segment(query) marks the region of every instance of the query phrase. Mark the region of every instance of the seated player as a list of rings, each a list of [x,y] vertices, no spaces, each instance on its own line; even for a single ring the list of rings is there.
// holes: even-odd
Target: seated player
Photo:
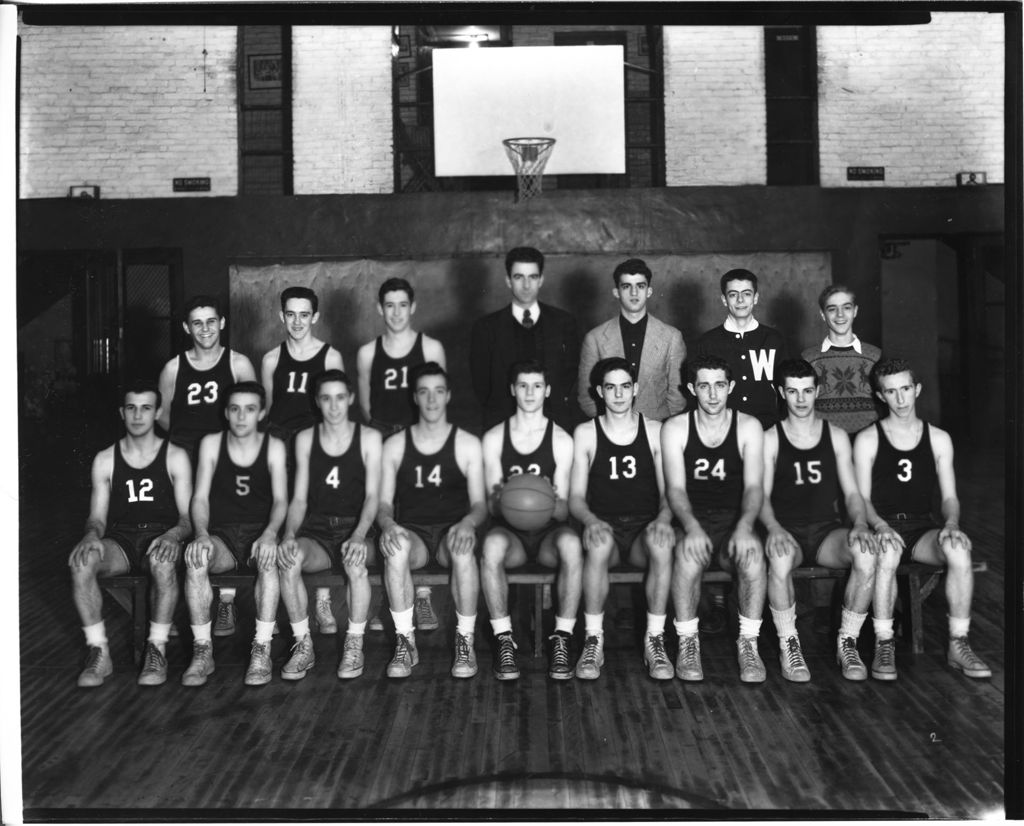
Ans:
[[[876,365],[874,376],[877,395],[888,406],[889,415],[859,433],[854,443],[854,461],[858,485],[865,499],[869,524],[873,526],[880,544],[873,603],[876,646],[870,673],[877,680],[896,680],[893,618],[896,595],[896,569],[902,560],[946,567],[949,638],[947,664],[971,678],[990,678],[992,670],[973,652],[968,640],[973,583],[972,542],[960,529],[960,505],[956,491],[952,442],[948,433],[918,418],[915,405],[922,388],[910,365],[902,359],[884,359]],[[932,496],[938,488],[943,525],[935,520],[932,510]]]
[[[664,628],[671,575],[673,535],[671,516],[664,499],[660,441],[661,423],[647,419],[633,410],[637,389],[634,370],[625,358],[613,357],[599,361],[594,370],[595,390],[606,406],[603,414],[578,426],[574,434],[574,459],[571,473],[569,511],[583,526],[582,539],[585,552],[583,579],[585,644],[575,672],[579,679],[597,679],[604,662],[603,611],[609,588],[608,567],[624,562],[647,570],[645,589],[647,604],[647,623],[643,659],[652,679],[672,679],[672,666],[664,650]]]
[[[451,676],[464,679],[474,676],[478,669],[473,643],[480,580],[474,554],[478,532],[487,518],[480,440],[447,421],[447,409],[451,396],[447,375],[440,365],[428,362],[411,370],[410,380],[419,413],[417,423],[387,439],[384,444],[378,522],[381,532],[379,544],[385,567],[385,582],[396,631],[396,650],[387,670],[388,677],[408,677],[419,659],[414,636],[412,571],[423,567],[432,555],[441,566],[451,568],[451,586],[456,612],[455,656]]]
[[[74,601],[83,625],[88,651],[86,666],[77,680],[80,687],[98,687],[113,670],[102,613],[102,596],[97,577],[147,571],[151,579],[150,603],[152,614],[138,685],[160,685],[167,680],[165,649],[178,596],[178,571],[183,543],[191,531],[188,509],[192,488],[191,466],[186,451],[156,436],[154,426],[161,413],[162,396],[154,383],[138,381],[125,388],[119,412],[125,424],[125,436],[96,455],[92,464],[92,489],[89,515],[84,535],[69,556]]]
[[[363,420],[379,430],[385,438],[414,423],[417,414],[409,391],[409,370],[430,360],[446,368],[445,350],[440,341],[412,328],[411,320],[417,309],[414,290],[406,279],[389,277],[379,288],[377,310],[384,322],[384,333],[359,347],[356,358],[358,373],[358,397]],[[415,600],[415,625],[422,630],[433,630],[439,626],[433,607],[430,586],[417,586]],[[375,613],[370,622],[370,630],[382,630],[379,618]]]
[[[818,373],[804,360],[786,360],[778,368],[779,391],[787,408],[787,417],[764,433],[764,498],[760,516],[767,532],[765,551],[768,562],[767,596],[780,643],[780,664],[784,678],[803,683],[811,679],[795,626],[796,610],[792,570],[803,563],[851,571],[844,595],[842,618],[837,643],[837,659],[846,680],[867,680],[867,671],[857,651],[857,639],[872,599],[877,544],[867,523],[864,502],[856,486],[849,438],[843,429],[822,419],[817,413]],[[843,528],[839,515],[838,497],[842,494],[852,529]]]
[[[185,590],[194,638],[192,660],[181,681],[186,686],[202,686],[214,669],[212,650],[210,612],[212,593],[209,576],[240,568],[256,568],[256,633],[245,678],[245,685],[263,685],[271,680],[270,648],[279,596],[277,568],[277,537],[287,510],[285,447],[280,440],[256,428],[265,415],[265,392],[259,383],[252,381],[234,384],[225,392],[227,431],[206,436],[200,444],[192,511],[194,537],[185,550],[186,574]]]
[[[738,582],[739,619],[738,658],[741,682],[758,683],[766,679],[765,667],[758,652],[758,639],[766,592],[766,564],[763,547],[753,527],[762,504],[763,432],[758,419],[728,407],[729,395],[735,387],[728,362],[716,356],[702,355],[687,364],[688,388],[698,401],[695,409],[668,419],[662,429],[662,449],[668,501],[685,534],[676,544],[672,588],[676,619],[674,624],[680,641],[675,672],[683,681],[703,680],[697,613],[703,574],[711,563],[734,574]]]
[[[533,559],[548,568],[560,567],[558,579],[558,613],[550,640],[552,649],[548,676],[554,679],[569,679],[572,675],[569,645],[579,607],[582,570],[582,548],[579,537],[567,524],[568,506],[560,491],[568,491],[573,454],[573,440],[565,431],[544,415],[543,407],[550,390],[544,367],[534,361],[515,362],[509,369],[510,390],[516,401],[517,410],[511,418],[489,430],[483,437],[483,458],[486,489],[492,493],[490,505],[494,521],[483,542],[480,566],[481,581],[496,640],[494,674],[500,680],[518,679],[519,675],[508,605],[508,585],[505,569],[518,567]],[[523,473],[539,475],[553,483],[557,498],[554,515],[548,524],[534,531],[521,531],[508,524],[501,516],[499,503],[502,486],[510,477]]]
[[[381,438],[379,432],[349,420],[348,415],[354,398],[349,377],[341,370],[329,369],[314,379],[312,389],[323,422],[296,434],[296,474],[293,494],[278,555],[281,595],[289,616],[295,643],[293,654],[280,673],[283,679],[299,680],[316,664],[307,615],[307,593],[301,574],[332,568],[344,569],[347,579],[348,625],[341,662],[337,674],[340,679],[356,678],[364,671],[363,642],[371,591],[366,567],[374,561],[374,540],[369,536],[377,511],[381,461]]]

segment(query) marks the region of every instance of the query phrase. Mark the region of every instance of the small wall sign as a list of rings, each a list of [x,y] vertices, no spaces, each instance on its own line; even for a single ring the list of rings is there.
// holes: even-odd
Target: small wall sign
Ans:
[[[847,180],[854,181],[885,181],[885,168],[877,166],[852,166],[847,168]]]
[[[173,179],[173,192],[203,192],[210,191],[211,187],[211,178],[207,177],[184,177]]]

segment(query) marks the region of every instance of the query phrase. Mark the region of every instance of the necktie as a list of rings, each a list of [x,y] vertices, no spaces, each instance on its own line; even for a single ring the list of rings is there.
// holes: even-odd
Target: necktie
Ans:
[[[523,315],[522,322],[522,326],[527,329],[531,329],[534,324],[534,321],[531,317],[530,309],[525,309]]]

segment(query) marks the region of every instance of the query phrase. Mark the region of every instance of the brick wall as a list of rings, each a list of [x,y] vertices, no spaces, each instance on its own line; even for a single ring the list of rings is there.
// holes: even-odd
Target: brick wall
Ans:
[[[71,184],[99,184],[102,198],[171,197],[173,177],[211,177],[211,195],[235,195],[238,186],[237,127],[235,74],[236,30],[231,27],[174,26],[90,27],[38,27],[21,25],[20,168],[20,196],[24,198],[65,197]],[[181,193],[183,198],[201,193]]]
[[[392,193],[394,184],[393,151],[391,31],[389,27],[294,27],[293,32],[293,134],[295,194],[364,193]]]
[[[931,24],[918,26],[820,27],[817,32],[819,56],[819,137],[822,186],[953,186],[957,171],[985,171],[990,182],[1003,183],[1003,15],[972,13],[933,13]],[[846,182],[847,166],[885,166],[885,182]]]
[[[766,180],[766,149],[763,28],[758,27],[664,27],[666,183],[670,186],[763,184]]]

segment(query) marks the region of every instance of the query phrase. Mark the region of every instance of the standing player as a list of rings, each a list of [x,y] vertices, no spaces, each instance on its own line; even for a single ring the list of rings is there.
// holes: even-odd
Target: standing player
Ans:
[[[220,336],[226,325],[218,299],[200,294],[186,303],[183,327],[192,339],[192,347],[166,363],[159,377],[159,387],[164,399],[170,401],[158,418],[158,423],[169,435],[171,442],[186,448],[193,468],[196,464],[199,443],[203,436],[223,430],[224,392],[232,383],[255,380],[255,372],[248,357],[222,346]],[[235,630],[234,588],[221,588],[214,632],[215,636],[230,636]]]
[[[960,529],[960,504],[956,492],[952,442],[948,433],[918,418],[915,405],[922,388],[909,364],[900,358],[879,361],[874,371],[878,396],[887,405],[890,415],[859,433],[854,444],[854,459],[858,485],[866,501],[868,520],[876,532],[880,548],[873,604],[876,647],[871,669],[874,679],[896,680],[893,616],[896,596],[896,569],[902,560],[945,567],[949,627],[948,664],[971,678],[990,678],[991,670],[973,651],[968,641],[973,583],[971,541]],[[932,496],[938,488],[944,524],[940,528],[932,514]]]
[[[857,651],[857,639],[872,600],[877,544],[867,523],[864,502],[856,486],[849,438],[845,431],[817,416],[815,403],[819,389],[817,373],[806,360],[786,360],[779,367],[780,392],[787,408],[787,417],[764,433],[764,497],[760,518],[767,531],[765,550],[768,561],[768,600],[780,643],[780,663],[784,678],[801,683],[811,679],[796,630],[796,608],[792,569],[802,564],[816,564],[831,568],[851,570],[843,601],[842,619],[837,642],[837,660],[846,679],[865,680],[868,673]],[[839,516],[838,497],[842,494],[853,529],[842,527]]]
[[[491,493],[490,506],[494,521],[483,542],[480,566],[482,584],[496,641],[494,672],[499,680],[517,679],[519,675],[508,605],[508,584],[505,571],[535,559],[548,568],[560,568],[558,579],[559,614],[555,619],[549,674],[552,679],[569,679],[572,675],[569,645],[575,626],[581,593],[582,549],[579,537],[567,524],[568,508],[565,497],[558,493],[568,491],[573,457],[573,440],[564,430],[544,415],[543,404],[550,392],[545,370],[538,362],[514,362],[509,371],[510,390],[516,402],[516,412],[511,418],[489,430],[483,437],[483,458],[486,489]],[[501,517],[499,504],[501,487],[510,477],[525,473],[539,475],[552,482],[557,498],[554,514],[548,524],[534,531],[522,531],[512,527]]]
[[[763,549],[753,527],[762,504],[763,432],[757,419],[726,406],[735,385],[727,361],[707,355],[694,358],[688,366],[688,388],[697,398],[697,408],[667,420],[662,430],[662,447],[668,502],[686,534],[676,545],[672,586],[679,646],[675,673],[685,681],[703,680],[697,614],[703,572],[712,561],[725,570],[734,572],[738,581],[739,619],[738,658],[741,682],[762,683],[767,677],[757,646],[766,592],[766,564]]]
[[[282,599],[286,607],[296,643],[292,657],[282,669],[282,679],[301,680],[315,662],[307,612],[307,593],[301,574],[343,567],[348,581],[348,626],[338,678],[353,679],[363,672],[363,640],[371,593],[366,566],[374,559],[374,542],[368,535],[377,512],[381,461],[381,438],[379,432],[349,420],[348,415],[354,396],[349,378],[341,370],[329,369],[313,379],[313,394],[323,422],[296,434],[296,478],[278,558]]]
[[[201,441],[192,506],[194,537],[185,550],[186,572],[185,590],[194,638],[192,662],[181,678],[185,686],[202,686],[214,669],[211,635],[210,609],[212,597],[209,575],[244,567],[256,567],[256,634],[245,679],[245,685],[262,685],[271,680],[270,646],[279,596],[277,568],[277,536],[287,510],[285,447],[280,440],[268,433],[260,433],[256,427],[265,415],[265,392],[259,383],[253,381],[234,384],[225,391],[227,431],[207,436]]]
[[[417,423],[387,439],[383,446],[382,469],[378,523],[381,530],[380,547],[385,563],[385,581],[397,638],[395,654],[387,669],[388,677],[408,677],[419,659],[414,637],[412,571],[424,566],[432,554],[442,566],[452,569],[451,586],[456,611],[455,658],[451,673],[456,678],[470,678],[478,672],[473,643],[479,587],[479,576],[474,555],[478,532],[487,518],[480,439],[448,422],[447,409],[451,396],[446,372],[439,365],[429,362],[412,369],[410,378],[419,415]]]
[[[119,413],[125,424],[125,436],[95,456],[92,466],[92,488],[90,508],[85,534],[70,554],[73,597],[82,622],[88,648],[87,664],[77,680],[80,687],[98,687],[113,670],[102,613],[102,595],[96,578],[146,570],[151,578],[152,617],[138,685],[158,685],[166,682],[167,668],[165,649],[178,596],[178,571],[183,543],[191,531],[188,509],[192,488],[191,466],[186,451],[156,436],[154,428],[161,411],[162,396],[153,382],[135,382],[124,390]]]
[[[618,302],[620,311],[616,318],[598,326],[588,332],[583,341],[578,376],[578,398],[581,409],[589,417],[597,415],[597,406],[590,393],[591,371],[599,360],[613,356],[624,356],[636,372],[638,392],[635,409],[647,418],[661,421],[684,410],[686,405],[680,386],[680,368],[686,357],[686,348],[680,331],[656,319],[647,312],[647,301],[653,295],[651,270],[643,260],[630,259],[619,264],[613,272],[613,294]]]
[[[871,383],[871,372],[881,355],[878,347],[860,340],[854,333],[852,327],[858,311],[854,292],[843,285],[830,285],[819,296],[820,314],[827,327],[827,336],[819,347],[806,348],[802,357],[813,366],[818,376],[819,393],[815,406],[820,417],[842,428],[852,436],[878,419]]]
[[[671,576],[673,533],[670,514],[663,495],[664,488],[660,450],[660,422],[648,420],[632,409],[638,390],[635,376],[628,361],[616,356],[599,363],[593,373],[599,382],[595,391],[605,404],[605,413],[576,427],[569,499],[570,512],[583,526],[582,541],[586,552],[583,575],[585,644],[575,672],[580,679],[597,679],[604,663],[603,612],[609,587],[608,568],[622,561],[649,570],[644,583],[648,610],[643,660],[652,679],[672,679],[672,667],[664,648],[664,628]]]
[[[379,287],[377,310],[384,320],[384,334],[362,345],[357,352],[358,390],[359,403],[365,421],[382,432],[385,438],[412,424],[417,416],[409,391],[409,370],[430,360],[446,368],[445,350],[439,341],[411,328],[411,318],[416,310],[414,289],[404,278],[390,278]],[[438,628],[438,620],[433,609],[430,586],[420,586],[416,588],[415,605],[416,627],[422,630],[432,630]],[[371,621],[371,630],[380,622],[376,616]]]

